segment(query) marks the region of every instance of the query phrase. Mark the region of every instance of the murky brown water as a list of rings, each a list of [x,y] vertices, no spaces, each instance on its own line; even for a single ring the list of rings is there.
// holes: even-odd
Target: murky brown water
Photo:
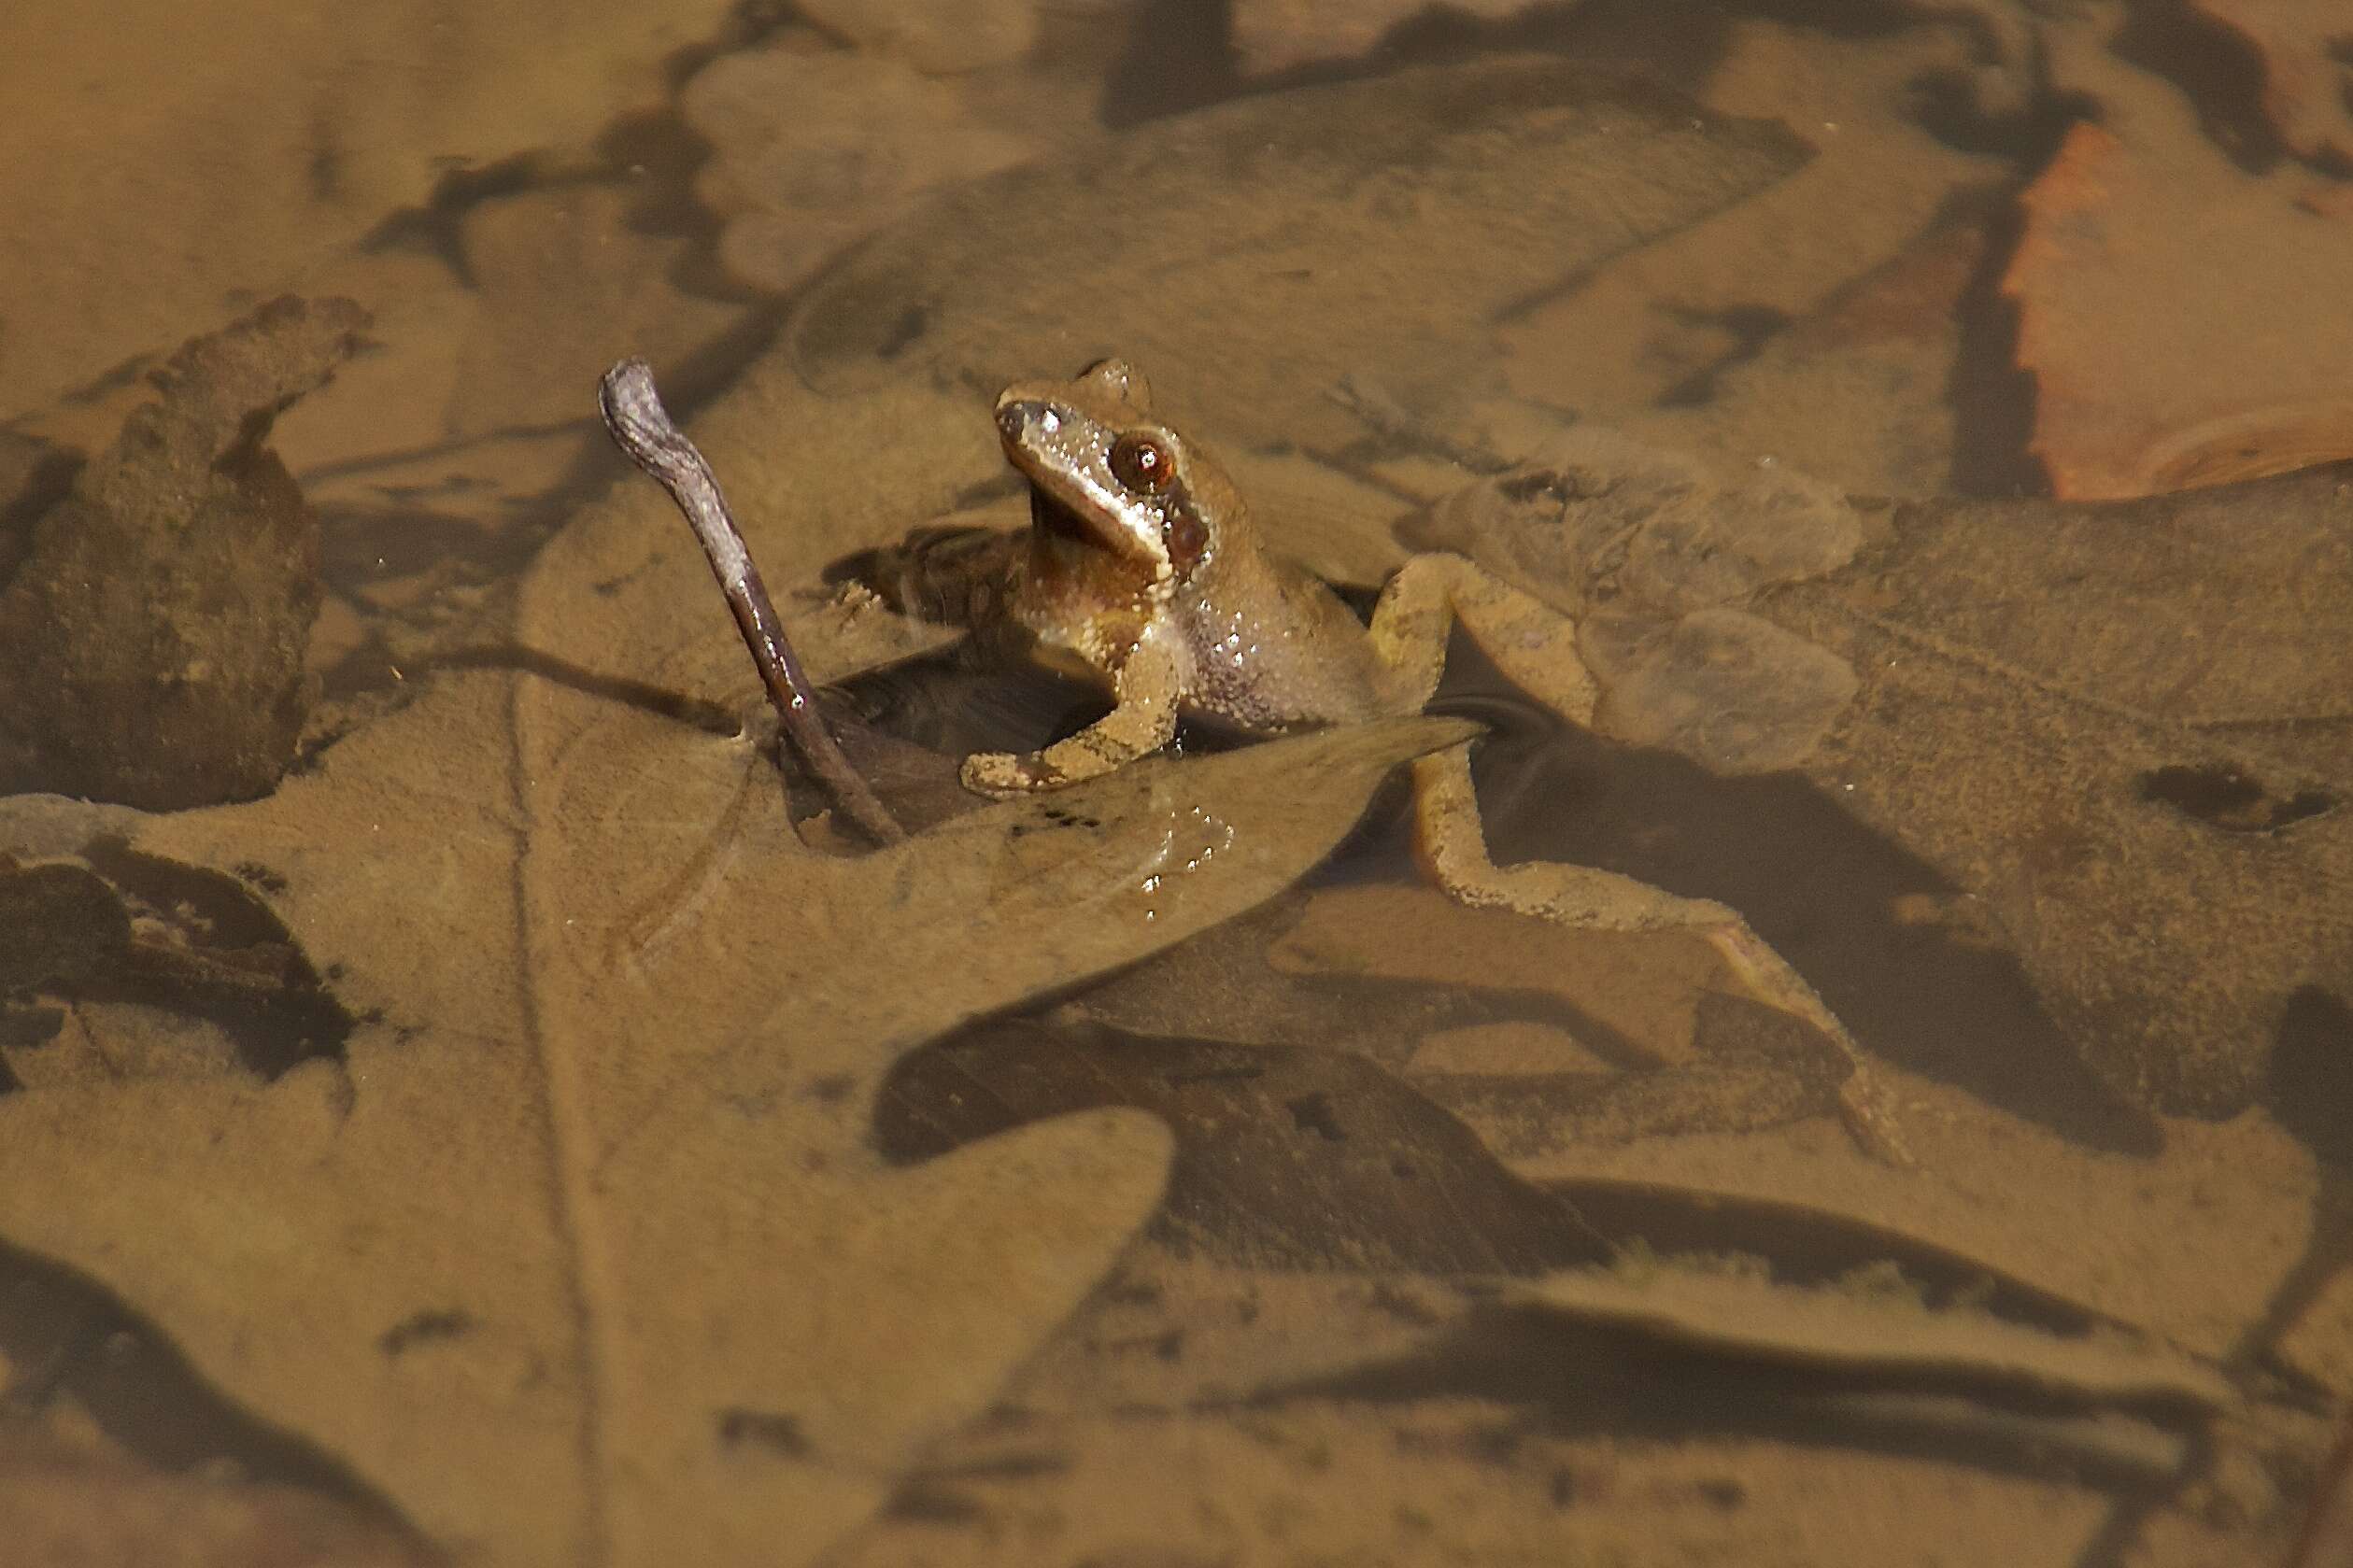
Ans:
[[[1090,0],[316,14],[257,3],[4,21],[0,370],[0,1536],[23,1561],[610,1563],[2332,1563],[2353,1559],[2338,1439],[2353,1383],[2352,469],[2353,451],[2349,27],[2329,4],[1544,7]],[[911,836],[875,852],[797,770],[777,789],[773,718],[687,530],[597,422],[597,377],[636,355],[715,467],[850,754]],[[1178,743],[1070,788],[991,802],[957,784],[968,755],[1034,752],[1102,716],[1106,696],[892,608],[1018,607],[1047,637],[1138,639],[1157,550],[1204,614],[1307,649],[1284,676],[1177,660]],[[1181,464],[1140,544],[1047,508],[1047,560],[913,530],[1032,526],[991,402],[1111,355],[1138,369],[1119,413]],[[1212,572],[1255,540],[1334,583],[1391,648],[1382,582],[1443,549],[1460,617],[1433,713],[1252,741],[1198,709],[1329,717],[1353,641]],[[1439,799],[1471,727],[1484,856]]]

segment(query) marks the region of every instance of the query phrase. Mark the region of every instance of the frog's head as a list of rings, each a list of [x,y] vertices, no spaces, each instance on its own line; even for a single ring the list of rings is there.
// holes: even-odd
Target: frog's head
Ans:
[[[1229,478],[1205,452],[1149,417],[1149,387],[1125,361],[1107,359],[1070,381],[1018,383],[1005,389],[996,403],[996,420],[1008,459],[1031,485],[1035,528],[1113,554],[1134,568],[1148,571],[1156,598],[1171,595],[1211,561],[1240,503]]]

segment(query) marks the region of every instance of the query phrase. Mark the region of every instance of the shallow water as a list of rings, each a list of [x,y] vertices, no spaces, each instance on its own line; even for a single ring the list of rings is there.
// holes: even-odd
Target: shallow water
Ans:
[[[9,295],[0,314],[0,1533],[46,1561],[143,1561],[192,1534],[200,1561],[845,1563],[2336,1561],[2304,1521],[2348,1485],[2332,1452],[2353,1387],[2352,1050],[2353,469],[2353,406],[2340,393],[2353,144],[2332,16],[2011,7],[1221,5],[1130,0],[426,16],[396,7],[334,25],[257,3],[10,40]],[[1415,549],[1455,549],[1568,621],[1599,698],[1576,725],[1511,681],[1511,639],[1457,630],[1434,713],[1463,718],[1493,860],[1589,867],[1735,911],[1796,991],[1717,932],[1636,916],[1620,883],[1595,927],[1450,899],[1416,855],[1407,766],[1464,732],[1399,723],[1257,741],[1192,722],[1169,754],[1059,794],[991,804],[956,784],[965,754],[1043,746],[1105,711],[1104,697],[897,614],[852,585],[924,524],[1023,528],[1029,515],[988,414],[996,389],[1114,354],[1150,376],[1154,415],[1224,460],[1269,545],[1338,583],[1358,614]],[[597,376],[639,355],[716,468],[848,748],[913,837],[873,853],[773,750],[774,723],[687,530],[597,423]]]

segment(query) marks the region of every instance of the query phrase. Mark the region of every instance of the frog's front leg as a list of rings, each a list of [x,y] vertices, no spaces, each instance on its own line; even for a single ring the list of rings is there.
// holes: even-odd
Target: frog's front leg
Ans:
[[[1573,928],[1635,932],[1679,928],[1699,933],[1722,954],[1741,986],[1761,1002],[1805,1021],[1832,1041],[1852,1065],[1839,1095],[1842,1118],[1861,1147],[1892,1164],[1911,1164],[1878,1080],[1850,1035],[1805,980],[1726,905],[1677,896],[1610,871],[1548,861],[1497,867],[1487,850],[1465,744],[1421,758],[1414,765],[1416,855],[1450,896],[1467,905],[1503,908]],[[1461,557],[1431,554],[1410,561],[1385,591],[1370,629],[1375,648],[1396,685],[1396,700],[1420,705],[1437,686],[1449,633],[1457,618],[1512,682],[1580,727],[1591,725],[1597,691],[1575,647],[1573,622]]]
[[[1172,637],[1155,629],[1139,639],[1113,676],[1114,706],[1111,713],[1072,735],[1032,754],[978,753],[966,757],[959,773],[964,786],[977,793],[1003,797],[1058,788],[1101,775],[1165,748],[1174,737],[1185,675],[1181,650]]]

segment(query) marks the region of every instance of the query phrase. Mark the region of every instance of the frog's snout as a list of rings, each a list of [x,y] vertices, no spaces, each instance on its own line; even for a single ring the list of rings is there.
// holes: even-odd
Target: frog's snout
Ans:
[[[1042,400],[1009,398],[999,400],[996,407],[995,417],[1001,438],[1008,444],[1019,443],[1032,431],[1052,435],[1058,427],[1060,419],[1049,403]]]

